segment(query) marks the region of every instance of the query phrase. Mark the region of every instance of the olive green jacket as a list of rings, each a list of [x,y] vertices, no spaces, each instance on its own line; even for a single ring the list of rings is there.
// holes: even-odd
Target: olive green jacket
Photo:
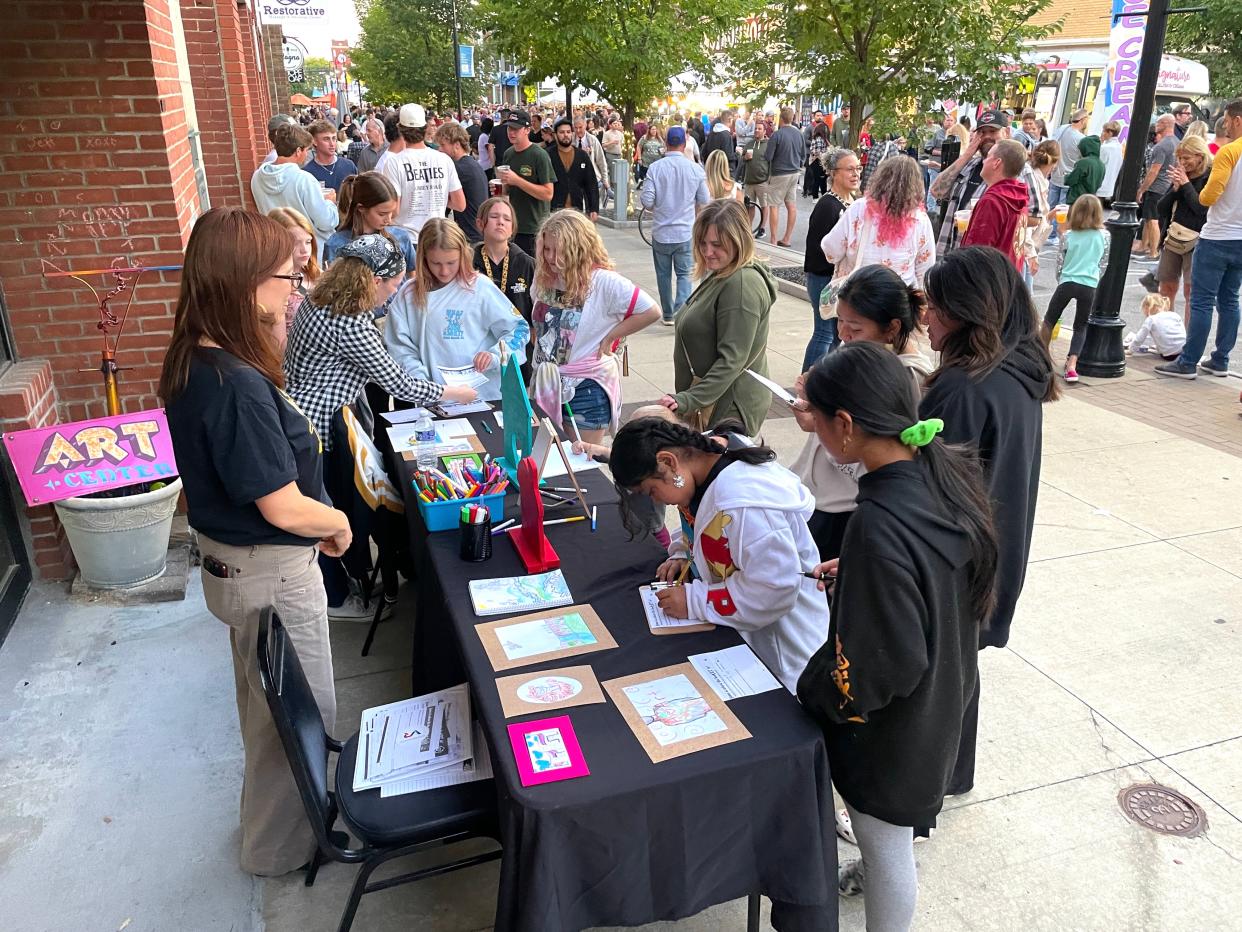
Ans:
[[[771,403],[771,392],[743,372],[747,367],[764,376],[768,374],[766,355],[770,311],[777,294],[776,280],[766,265],[753,261],[724,279],[710,273],[697,287],[676,318],[674,355],[676,399],[679,414],[688,414],[715,405],[710,418],[713,425],[729,418],[741,420],[749,436],[756,436]],[[702,379],[691,388],[692,377]]]

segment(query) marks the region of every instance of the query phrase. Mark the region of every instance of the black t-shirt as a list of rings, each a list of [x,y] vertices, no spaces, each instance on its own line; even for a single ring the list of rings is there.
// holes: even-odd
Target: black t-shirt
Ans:
[[[834,266],[825,258],[821,245],[823,238],[835,227],[846,207],[831,190],[817,202],[809,220],[804,262],[804,272],[830,277],[834,275]]]
[[[166,405],[166,414],[187,499],[190,525],[207,537],[236,547],[260,544],[311,545],[318,541],[287,533],[265,521],[255,501],[295,481],[303,495],[324,502],[321,441],[312,424],[289,397],[255,369],[222,349],[198,348],[193,357],[185,390]]]
[[[481,242],[482,238],[475,221],[480,207],[488,197],[488,186],[486,174],[476,159],[469,155],[465,155],[454,162],[466,201],[466,210],[453,212],[455,221],[471,243]]]

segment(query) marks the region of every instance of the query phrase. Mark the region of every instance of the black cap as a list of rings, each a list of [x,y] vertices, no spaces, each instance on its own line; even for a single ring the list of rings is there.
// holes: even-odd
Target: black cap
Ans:
[[[508,127],[512,127],[516,129],[529,128],[531,124],[528,115],[524,112],[520,110],[513,110],[504,124]]]
[[[1009,126],[1008,115],[1003,111],[991,110],[985,112],[979,116],[976,127],[978,129],[988,128],[1003,129]]]

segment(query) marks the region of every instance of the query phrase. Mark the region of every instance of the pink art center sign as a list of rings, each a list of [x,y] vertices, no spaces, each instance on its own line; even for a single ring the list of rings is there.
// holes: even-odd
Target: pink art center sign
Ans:
[[[140,483],[169,480],[178,474],[164,410],[155,409],[111,417],[4,434],[4,440],[28,505],[38,505],[86,494],[120,488]]]

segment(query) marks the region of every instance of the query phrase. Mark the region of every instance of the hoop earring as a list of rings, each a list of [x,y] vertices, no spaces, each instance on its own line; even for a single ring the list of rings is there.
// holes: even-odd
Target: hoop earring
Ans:
[[[672,482],[673,486],[680,489],[685,487],[685,479],[681,474],[677,474],[673,477]]]

